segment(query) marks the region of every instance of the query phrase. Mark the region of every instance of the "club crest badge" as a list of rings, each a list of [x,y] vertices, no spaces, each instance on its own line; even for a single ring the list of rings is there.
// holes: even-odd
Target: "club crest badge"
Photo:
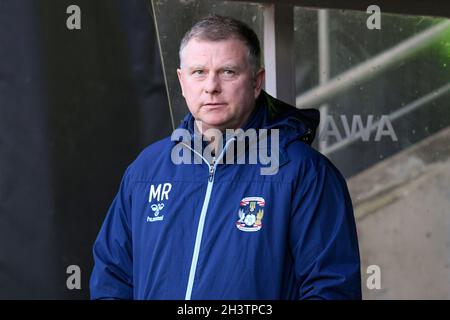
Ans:
[[[264,213],[265,200],[261,197],[245,197],[240,202],[240,208],[238,212],[239,219],[236,223],[236,227],[240,230],[246,232],[254,232],[260,230],[262,227],[262,220]]]

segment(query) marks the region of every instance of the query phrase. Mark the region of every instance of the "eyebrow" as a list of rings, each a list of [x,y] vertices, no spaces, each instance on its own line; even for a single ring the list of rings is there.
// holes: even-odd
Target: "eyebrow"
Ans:
[[[206,67],[202,65],[192,65],[194,66],[190,66],[189,65],[188,70],[200,69],[204,69]]]
[[[239,66],[235,64],[228,64],[224,65],[221,69],[239,69]]]
[[[239,69],[239,66],[235,64],[226,64],[219,68],[219,69],[223,70],[224,69],[235,69],[235,70]],[[207,68],[203,65],[197,64],[188,67],[186,68],[190,71],[199,69],[203,69]]]

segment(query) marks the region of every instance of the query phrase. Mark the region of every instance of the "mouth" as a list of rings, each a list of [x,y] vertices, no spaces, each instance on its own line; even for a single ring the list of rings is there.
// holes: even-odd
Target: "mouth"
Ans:
[[[206,107],[210,109],[214,109],[223,107],[227,105],[226,103],[206,103],[202,105],[204,106],[202,107]]]

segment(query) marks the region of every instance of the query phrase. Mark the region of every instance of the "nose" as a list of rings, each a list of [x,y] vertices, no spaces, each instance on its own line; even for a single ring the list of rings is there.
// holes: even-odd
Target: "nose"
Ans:
[[[219,93],[221,89],[220,88],[220,80],[217,74],[211,72],[208,76],[205,82],[205,93],[212,94]]]

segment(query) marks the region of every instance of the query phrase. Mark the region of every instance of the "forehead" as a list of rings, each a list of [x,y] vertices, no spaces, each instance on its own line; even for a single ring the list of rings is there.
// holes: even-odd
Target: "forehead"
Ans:
[[[183,63],[190,65],[195,64],[218,63],[232,63],[243,64],[247,63],[248,51],[246,44],[241,40],[234,38],[216,41],[211,41],[193,38],[186,45],[182,52]]]

